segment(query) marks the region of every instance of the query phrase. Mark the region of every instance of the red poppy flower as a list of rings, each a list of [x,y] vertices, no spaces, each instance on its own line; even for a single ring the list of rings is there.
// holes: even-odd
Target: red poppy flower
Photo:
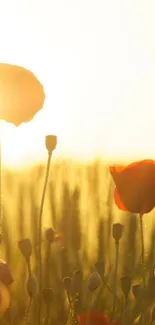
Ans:
[[[155,206],[155,160],[144,160],[142,161],[136,162],[125,167],[110,167],[110,171],[114,180],[116,187],[114,193],[114,197],[116,205],[122,210],[128,211],[132,213],[140,213],[142,214],[150,212]]]
[[[121,325],[121,324],[120,320],[113,320],[112,323],[112,325]]]
[[[89,317],[89,325],[109,325],[110,319],[109,321],[109,317],[105,314],[99,313],[100,312],[91,311]],[[78,317],[79,325],[86,325],[87,321],[87,315],[89,314],[85,313],[79,316]],[[120,321],[118,320],[113,320],[112,323],[112,325],[121,325]]]
[[[44,102],[45,96],[44,90],[41,84],[34,75],[33,73],[25,69],[25,68],[9,64],[1,63],[0,66],[0,119],[5,121],[11,123],[15,124],[17,126],[24,122],[31,120],[34,116],[42,107]]]
[[[89,317],[89,325],[108,325],[109,323],[109,319],[107,315],[97,312],[93,311],[91,311]],[[87,321],[88,314],[86,313],[83,314],[78,317],[79,323],[79,325],[86,325]]]

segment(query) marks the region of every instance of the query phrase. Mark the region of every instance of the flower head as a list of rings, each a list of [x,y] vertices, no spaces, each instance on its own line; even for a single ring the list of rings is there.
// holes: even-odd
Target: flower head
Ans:
[[[52,228],[47,228],[45,231],[45,239],[46,239],[48,243],[52,244],[53,243],[61,240],[61,235],[56,233],[56,231],[51,227]]]
[[[17,126],[24,122],[31,120],[34,116],[42,107],[45,99],[45,95],[43,87],[33,73],[22,67],[4,63],[0,63],[0,119],[13,124]]]
[[[155,160],[144,160],[142,161],[136,162],[125,167],[110,167],[110,171],[114,180],[116,187],[114,193],[114,197],[116,205],[121,209],[133,213],[140,213],[142,214],[150,212],[154,208],[155,204]]]
[[[49,153],[52,153],[55,148],[56,148],[57,142],[57,136],[53,135],[47,135],[45,139],[46,143],[45,141],[46,147]]]
[[[107,315],[97,312],[93,311],[91,311],[89,317],[89,325],[108,325],[109,323],[109,319]],[[87,323],[87,319],[88,315],[89,314],[85,313],[83,314],[78,317],[79,323],[79,325],[86,325]]]
[[[25,258],[27,261],[28,261],[32,253],[32,246],[30,241],[29,238],[24,238],[26,239],[23,239],[18,242],[18,246],[22,254]]]
[[[116,239],[114,240],[118,242],[121,238],[123,233],[124,226],[123,225],[119,223],[115,223],[114,225],[113,223],[113,238]]]

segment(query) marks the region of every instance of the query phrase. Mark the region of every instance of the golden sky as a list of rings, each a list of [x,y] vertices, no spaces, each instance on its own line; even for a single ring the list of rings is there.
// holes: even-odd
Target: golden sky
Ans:
[[[40,113],[35,117],[33,121],[18,128],[3,123],[1,127],[1,135],[3,143],[4,160],[8,163],[18,163],[41,159],[46,153],[44,146],[44,135],[49,133],[58,135],[58,144],[55,157],[63,156],[74,158],[88,158],[96,156],[101,156],[107,159],[117,159],[124,158],[134,159],[155,157],[155,40],[154,36],[155,26],[154,14],[155,10],[155,0],[29,0],[0,0],[0,40],[1,44],[0,61],[24,66],[32,71],[44,85],[46,96],[44,107]]]

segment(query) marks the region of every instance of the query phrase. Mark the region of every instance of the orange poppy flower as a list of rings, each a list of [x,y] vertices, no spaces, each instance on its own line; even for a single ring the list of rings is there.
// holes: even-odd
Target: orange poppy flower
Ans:
[[[109,323],[109,319],[107,315],[97,312],[93,311],[91,311],[89,317],[89,325],[108,325]],[[80,325],[85,325],[87,324],[87,320],[88,314],[86,313],[81,314],[83,315],[78,316],[79,324]]]
[[[91,311],[89,317],[89,325],[109,325],[110,321],[108,315],[93,311]],[[79,316],[78,317],[79,325],[86,325],[87,321],[87,313],[85,313]],[[120,321],[118,320],[113,320],[112,323],[112,325],[121,325]]]
[[[24,122],[31,120],[34,116],[42,107],[44,102],[45,96],[44,90],[41,84],[34,75],[33,73],[25,69],[25,68],[9,64],[1,63],[0,66],[0,119],[13,124],[17,126]]]
[[[128,211],[132,213],[140,213],[142,214],[150,212],[155,206],[155,160],[141,160],[143,161],[136,162],[125,167],[110,167],[110,171],[114,180],[116,187],[114,193],[114,199],[116,204],[121,210]]]

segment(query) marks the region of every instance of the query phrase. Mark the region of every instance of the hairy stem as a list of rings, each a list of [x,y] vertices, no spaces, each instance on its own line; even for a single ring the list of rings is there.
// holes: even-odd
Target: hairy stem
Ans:
[[[114,293],[113,300],[113,304],[110,320],[110,325],[112,324],[112,321],[115,313],[116,305],[117,287],[117,274],[118,266],[119,250],[119,242],[116,241],[115,243],[116,251],[116,260],[115,265],[114,280],[114,290],[113,288]]]
[[[39,213],[38,228],[38,265],[39,283],[39,292],[38,311],[38,324],[41,325],[41,315],[42,299],[41,295],[42,291],[42,219],[44,204],[46,191],[48,180],[49,175],[50,165],[52,154],[53,153],[49,153],[48,158],[46,170],[45,180],[44,183],[42,195],[40,209]]]
[[[139,214],[140,226],[141,242],[141,247],[142,251],[141,252],[142,268],[142,272],[143,286],[144,291],[146,287],[145,270],[145,256],[144,239],[143,222],[143,214]],[[142,325],[144,323],[144,319],[145,307],[143,306],[139,324]],[[143,303],[144,305],[144,300]]]
[[[140,222],[140,226],[141,240],[142,254],[141,252],[142,261],[142,265],[143,271],[142,275],[143,279],[143,286],[144,290],[146,286],[145,271],[145,255],[144,242],[144,238],[143,223],[143,216],[141,213],[139,216]]]

